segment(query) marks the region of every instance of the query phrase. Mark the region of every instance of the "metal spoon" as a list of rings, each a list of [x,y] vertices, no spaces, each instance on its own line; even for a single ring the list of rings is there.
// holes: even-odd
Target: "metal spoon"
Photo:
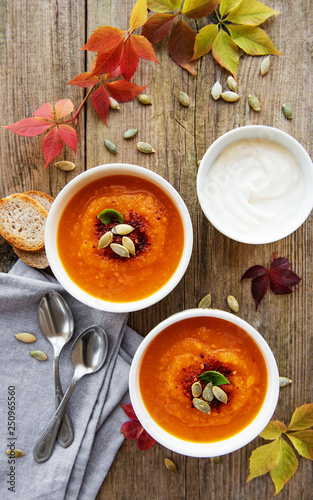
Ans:
[[[42,298],[39,305],[39,325],[44,336],[50,341],[53,346],[54,352],[54,358],[53,369],[55,385],[55,408],[58,408],[62,400],[63,396],[59,373],[59,357],[62,349],[67,342],[71,339],[74,329],[74,320],[70,309],[67,303],[61,295],[55,291],[48,291]],[[74,434],[70,420],[67,413],[65,412],[58,436],[58,443],[66,449],[73,442]]]
[[[73,378],[58,408],[49,424],[35,446],[34,451],[34,457],[36,462],[44,462],[51,456],[56,438],[65,410],[67,404],[72,394],[77,382],[85,375],[94,373],[102,367],[106,358],[108,350],[108,342],[106,332],[100,327],[96,326],[92,326],[80,334],[73,344],[71,352],[71,360],[75,368]]]

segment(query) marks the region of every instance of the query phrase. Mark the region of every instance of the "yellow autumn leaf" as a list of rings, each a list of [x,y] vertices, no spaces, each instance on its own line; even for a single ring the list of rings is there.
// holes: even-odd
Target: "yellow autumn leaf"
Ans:
[[[130,19],[130,30],[134,30],[142,26],[146,22],[147,18],[147,0],[137,0],[137,1],[132,11]]]
[[[263,439],[272,440],[274,440],[280,437],[283,432],[284,434],[287,430],[287,428],[284,423],[281,422],[277,420],[278,421],[270,421],[269,423],[259,436],[263,438]]]
[[[219,10],[221,17],[223,17],[238,6],[242,0],[221,0],[219,8]]]
[[[230,35],[235,44],[248,54],[253,56],[258,55],[268,55],[266,54],[280,55],[281,53],[276,49],[271,40],[264,30],[258,27],[254,26],[232,25],[227,25]]]
[[[253,26],[257,26],[261,24],[273,15],[279,13],[267,6],[257,0],[242,0],[235,8],[230,11],[227,17],[227,21],[233,23],[246,25]]]
[[[313,426],[313,403],[309,403],[311,404],[305,404],[300,407],[296,409],[292,416],[290,423],[288,427],[288,430],[298,430],[305,429],[309,428]]]
[[[194,50],[194,54],[191,60],[195,60],[209,52],[211,50],[213,42],[216,37],[218,33],[218,26],[214,24],[209,24],[201,29],[197,35],[195,41]]]
[[[194,19],[199,19],[204,17],[212,13],[216,9],[218,5],[220,0],[185,0],[183,6],[182,12],[186,17]]]
[[[280,458],[278,463],[275,468],[270,471],[270,475],[274,483],[275,487],[275,495],[278,494],[295,473],[297,471],[298,463],[295,453],[292,449],[283,439],[279,439],[280,445]]]
[[[313,461],[313,430],[307,429],[306,430],[298,431],[291,433],[287,433],[288,437],[300,455]]]
[[[175,10],[179,10],[182,2],[182,0],[148,0],[147,3],[148,9],[154,12],[163,13],[171,12],[171,11]]]
[[[254,478],[260,476],[269,472],[275,468],[278,464],[281,458],[281,439],[278,439],[270,443],[257,448],[251,453],[249,465],[250,471],[247,481],[248,482]]]
[[[212,45],[212,54],[215,60],[223,67],[229,71],[235,76],[237,72],[239,60],[239,53],[238,49],[236,45],[228,34],[222,29],[221,29],[215,38]]]

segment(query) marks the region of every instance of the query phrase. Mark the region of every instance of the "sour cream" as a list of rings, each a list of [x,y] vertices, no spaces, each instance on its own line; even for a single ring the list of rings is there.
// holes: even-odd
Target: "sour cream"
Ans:
[[[304,194],[304,182],[300,165],[292,153],[285,147],[275,142],[264,139],[247,139],[232,143],[224,149],[214,162],[209,170],[205,180],[204,193],[207,203],[217,227],[223,228],[226,234],[236,234],[241,238],[266,235],[279,232],[288,224],[299,208]]]

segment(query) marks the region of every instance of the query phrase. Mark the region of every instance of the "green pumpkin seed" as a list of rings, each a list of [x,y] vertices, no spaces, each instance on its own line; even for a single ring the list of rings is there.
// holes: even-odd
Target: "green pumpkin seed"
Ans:
[[[201,299],[198,305],[198,308],[210,308],[212,300],[211,294],[209,293]]]
[[[128,129],[124,134],[124,136],[123,134],[124,139],[130,139],[136,136],[138,131],[138,129],[132,128],[133,129]]]
[[[109,96],[110,104],[110,108],[117,110],[120,110],[120,108],[119,104],[114,98],[110,97]]]
[[[107,247],[112,242],[113,238],[113,233],[110,231],[102,235],[98,243],[98,249],[103,249]]]
[[[201,395],[202,391],[202,387],[201,383],[197,381],[198,382],[193,383],[191,387],[192,396],[195,398],[197,398]]]
[[[205,401],[210,402],[214,399],[213,388],[213,382],[209,382],[204,388],[202,393],[202,397]]]
[[[148,154],[150,153],[154,153],[156,152],[150,144],[145,142],[138,142],[137,144],[137,148],[140,152]]]
[[[136,251],[135,250],[135,246],[132,240],[126,236],[123,236],[122,240],[122,244],[128,251],[131,255],[135,255]]]
[[[257,112],[261,110],[261,107],[259,99],[255,96],[253,95],[249,95],[248,97],[248,101],[250,106],[253,110]]]
[[[138,101],[143,104],[146,105],[150,105],[152,104],[150,96],[149,96],[145,94],[139,94],[137,97]]]
[[[117,147],[113,142],[107,139],[103,142],[105,142],[105,145],[108,150],[112,153],[116,154],[118,152]]]
[[[288,379],[290,378],[283,377],[279,377],[279,385],[280,387],[284,387],[288,385],[292,384],[292,380]]]
[[[112,228],[112,232],[115,234],[122,235],[126,235],[131,233],[134,229],[133,227],[127,224],[118,224]]]
[[[113,252],[120,256],[124,258],[128,258],[130,257],[129,252],[124,246],[114,243],[111,243],[110,246]]]
[[[37,350],[35,350],[30,352],[31,356],[40,361],[44,361],[47,360],[47,356],[43,351]]]
[[[231,91],[236,92],[237,92],[238,88],[238,86],[236,80],[232,77],[234,76],[229,76],[227,80],[228,87],[229,87]]]
[[[19,457],[24,456],[24,454],[21,450],[17,449],[13,449],[13,450],[10,449],[6,451],[6,454],[11,458],[15,458]]]
[[[228,102],[234,102],[238,100],[239,99],[239,95],[235,92],[231,91],[224,91],[226,92],[222,92],[221,95],[222,99]]]
[[[283,104],[282,109],[284,114],[287,119],[292,119],[293,115],[293,111],[292,110],[288,104]]]
[[[195,408],[200,411],[204,413],[209,414],[211,411],[210,405],[206,402],[199,398],[193,398],[192,402]]]
[[[230,295],[227,298],[227,303],[230,308],[233,312],[238,313],[239,311],[239,306],[238,302],[234,296]]]
[[[270,57],[269,55],[263,59],[261,63],[260,70],[262,76],[263,76],[269,71],[270,65]]]
[[[216,399],[217,399],[221,402],[225,404],[227,404],[227,399],[228,401],[227,394],[218,386],[213,386],[212,391]]]
[[[174,462],[171,460],[167,458],[164,459],[166,468],[172,472],[177,472],[177,468]]]
[[[14,335],[17,339],[18,340],[25,343],[32,343],[36,341],[36,337],[32,334],[28,333],[19,333]]]
[[[181,91],[179,94],[179,101],[183,106],[188,107],[190,104],[190,99],[188,95],[184,92]]]
[[[75,169],[75,165],[73,162],[67,161],[60,161],[56,163],[55,162],[55,166],[59,169],[63,171],[70,171],[74,169]]]
[[[220,98],[222,91],[222,86],[219,81],[216,81],[211,90],[211,96],[212,96],[214,100],[218,100]]]

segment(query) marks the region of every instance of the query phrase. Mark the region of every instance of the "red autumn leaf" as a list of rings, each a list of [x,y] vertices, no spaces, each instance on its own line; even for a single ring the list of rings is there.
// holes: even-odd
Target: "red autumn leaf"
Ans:
[[[220,2],[220,0],[185,0],[183,7],[182,12],[187,18],[197,19],[205,17],[212,13],[216,8]]]
[[[111,79],[120,75],[122,71],[121,70],[120,66],[118,66],[112,71],[105,74],[104,77],[105,80]]]
[[[141,433],[137,439],[137,446],[140,451],[145,451],[151,448],[155,443],[155,439],[153,438],[143,429],[142,433]]]
[[[190,61],[193,55],[194,47],[194,43],[196,35],[194,31],[188,26],[184,20],[180,19],[175,25],[172,30],[169,37],[169,52],[174,61],[180,66],[188,71],[192,76],[196,77],[195,68],[196,61]]]
[[[96,84],[99,80],[100,79],[96,76],[91,77],[92,73],[90,72],[85,72],[78,75],[68,82],[67,81],[67,85],[76,85],[74,86],[85,88],[90,87]]]
[[[257,309],[269,286],[274,293],[280,295],[293,293],[292,288],[300,283],[301,279],[297,274],[290,269],[290,263],[286,257],[275,258],[275,254],[269,270],[260,265],[250,267],[242,276],[241,280],[252,278],[251,290]]]
[[[44,138],[42,146],[44,154],[45,160],[45,164],[44,169],[48,166],[54,158],[60,154],[63,148],[63,141],[61,137],[60,133],[57,127],[55,127],[51,130],[50,130]]]
[[[135,440],[139,437],[143,430],[143,428],[139,421],[135,421],[131,420],[124,423],[121,428],[121,431],[126,439],[131,440]]]
[[[146,37],[153,45],[163,40],[169,34],[172,27],[175,21],[177,14],[157,13],[149,17],[142,29],[142,36]]]
[[[75,130],[70,126],[65,124],[61,124],[60,123],[59,128],[60,135],[62,139],[73,151],[76,155],[77,139],[77,134]]]
[[[52,124],[40,118],[34,117],[29,117],[31,118],[26,118],[19,121],[11,125],[3,127],[6,128],[18,135],[28,137],[33,137],[38,135],[42,133],[48,129],[52,126]]]
[[[139,56],[136,51],[133,45],[132,40],[133,36],[129,36],[124,43],[124,48],[122,57],[120,62],[120,66],[122,74],[125,80],[130,80],[137,68],[139,63]]]
[[[134,49],[139,57],[141,58],[159,63],[158,59],[157,59],[153,48],[152,45],[149,40],[147,40],[144,36],[138,35],[132,35],[131,38],[132,44]]]
[[[147,86],[142,87],[130,82],[123,80],[118,80],[113,82],[106,82],[106,86],[109,92],[113,98],[120,102],[126,102],[131,100],[143,91]]]
[[[54,113],[52,104],[48,102],[39,107],[33,114],[34,116],[39,118],[46,119],[54,121]]]
[[[91,77],[101,75],[105,73],[110,72],[117,68],[120,64],[120,62],[124,46],[124,42],[123,40],[116,46],[111,47],[104,52],[98,53],[96,60],[95,67],[92,73],[91,72]]]
[[[74,106],[71,100],[69,99],[63,99],[56,102],[55,107],[56,120],[58,120],[66,116],[72,112],[74,108]]]
[[[131,404],[124,404],[126,405],[121,405],[121,406],[123,410],[127,416],[127,417],[131,419],[131,420],[138,421],[138,419],[135,413]]]
[[[107,126],[107,124],[106,119],[109,111],[110,103],[109,97],[103,85],[102,85],[92,94],[91,101],[92,99],[92,104],[95,110]]]
[[[102,26],[95,30],[92,34],[88,40],[86,44],[81,50],[87,50],[95,52],[101,52],[105,51],[110,48],[115,47],[123,40],[125,32],[117,28],[109,26]]]

